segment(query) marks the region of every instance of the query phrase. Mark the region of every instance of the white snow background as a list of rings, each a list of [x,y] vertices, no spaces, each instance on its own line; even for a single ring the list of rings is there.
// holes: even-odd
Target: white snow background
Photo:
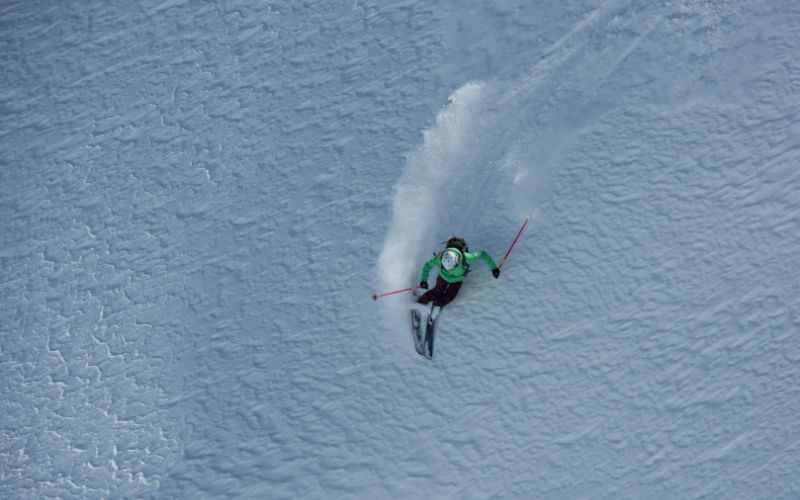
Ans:
[[[3,2],[0,16],[0,498],[744,498],[800,498],[800,4],[792,1],[443,1],[115,1]],[[414,353],[405,315],[408,294],[371,301],[371,294],[416,284],[421,264],[453,233],[500,259],[528,214],[532,220],[497,281],[479,264],[441,319],[433,363]]]

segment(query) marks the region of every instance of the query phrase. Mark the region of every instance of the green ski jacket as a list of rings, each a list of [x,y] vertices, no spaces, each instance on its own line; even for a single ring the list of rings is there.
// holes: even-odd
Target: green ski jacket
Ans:
[[[448,248],[444,251],[451,250],[457,252],[460,256],[458,266],[449,271],[440,266],[438,274],[441,278],[450,283],[463,282],[467,271],[464,265],[465,260],[468,265],[477,260],[483,261],[490,270],[498,267],[490,255],[484,251],[463,253],[459,250],[455,248]],[[441,264],[441,257],[444,252],[440,252],[432,259],[426,262],[422,269],[420,282],[427,281],[430,272],[433,267]]]

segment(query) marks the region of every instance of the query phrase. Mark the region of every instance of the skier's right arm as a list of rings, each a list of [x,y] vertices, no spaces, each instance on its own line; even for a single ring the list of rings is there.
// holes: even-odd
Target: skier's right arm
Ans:
[[[422,269],[420,280],[420,282],[427,282],[431,270],[434,266],[440,265],[441,261],[438,257],[434,257],[434,258],[426,262]]]

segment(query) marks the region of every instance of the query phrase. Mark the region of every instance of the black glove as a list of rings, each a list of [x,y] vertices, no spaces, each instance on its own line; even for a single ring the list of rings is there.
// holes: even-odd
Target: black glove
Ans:
[[[425,281],[421,281],[419,285],[419,287],[424,289],[428,289],[428,283]]]
[[[495,279],[496,279],[499,277],[500,273],[500,269],[499,268],[495,268],[491,271]]]

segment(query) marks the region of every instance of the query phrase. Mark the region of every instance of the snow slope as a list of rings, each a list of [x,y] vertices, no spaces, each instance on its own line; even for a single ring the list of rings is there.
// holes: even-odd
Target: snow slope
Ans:
[[[20,1],[1,6],[0,175],[0,496],[11,498],[163,497],[168,498],[800,498],[800,284],[800,128],[797,124],[800,10],[793,2],[525,2],[177,2],[38,5]],[[415,284],[419,267],[439,243],[456,232],[499,259],[527,214],[534,217],[498,281],[478,267],[442,319],[433,363],[414,354],[404,315],[408,296],[370,301],[370,293]]]

